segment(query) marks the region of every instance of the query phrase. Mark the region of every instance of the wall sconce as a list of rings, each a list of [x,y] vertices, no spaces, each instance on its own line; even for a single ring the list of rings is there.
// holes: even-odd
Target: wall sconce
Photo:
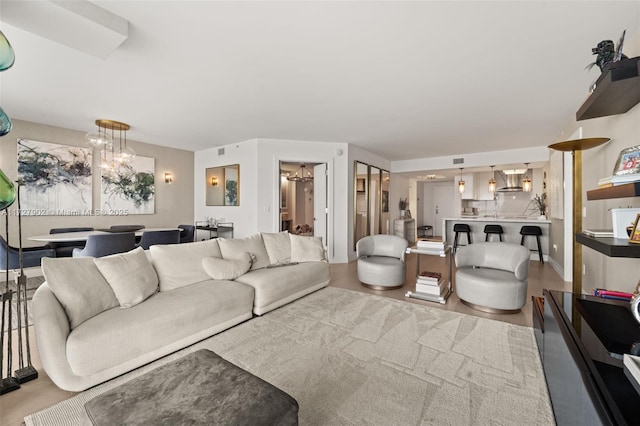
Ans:
[[[460,194],[464,193],[465,189],[465,182],[462,177],[462,172],[463,168],[460,168],[460,179],[458,183],[458,191]]]
[[[218,181],[217,177],[213,176],[211,178],[210,184],[211,182],[211,186],[215,186],[214,187],[218,185]]]
[[[173,180],[173,176],[171,172],[167,172],[164,174],[164,178],[165,182],[171,184]]]

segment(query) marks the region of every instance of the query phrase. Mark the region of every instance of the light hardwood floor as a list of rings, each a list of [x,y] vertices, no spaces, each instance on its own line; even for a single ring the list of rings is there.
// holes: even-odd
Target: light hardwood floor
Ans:
[[[572,285],[563,281],[550,265],[532,261],[529,270],[527,303],[520,313],[506,315],[490,314],[474,310],[461,303],[455,292],[450,297],[445,305],[408,298],[404,296],[407,290],[414,290],[416,270],[416,254],[407,255],[407,278],[404,286],[400,289],[384,291],[371,290],[361,285],[357,278],[356,262],[331,265],[331,282],[330,286],[383,296],[405,301],[409,303],[421,304],[432,308],[448,310],[476,316],[498,320],[525,326],[532,326],[532,310],[531,295],[541,296],[543,288],[570,291]],[[19,390],[0,396],[0,426],[17,426],[23,424],[24,416],[47,407],[75,395],[75,393],[61,390],[54,385],[41,367],[33,331],[31,333],[33,363],[39,373],[39,378],[30,382],[23,384]],[[420,259],[420,269],[441,270],[446,266],[446,259],[423,255]],[[13,357],[14,369],[16,369],[17,358],[17,349]]]

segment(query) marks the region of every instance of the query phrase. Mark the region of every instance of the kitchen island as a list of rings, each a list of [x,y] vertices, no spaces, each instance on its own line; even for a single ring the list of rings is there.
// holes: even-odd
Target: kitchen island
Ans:
[[[488,216],[489,217],[477,216],[471,216],[469,217],[447,218],[443,219],[443,228],[445,231],[445,239],[449,245],[453,245],[454,237],[453,226],[458,223],[468,224],[471,229],[471,235],[472,243],[485,241],[484,227],[488,224],[497,224],[502,226],[503,230],[503,241],[516,244],[520,244],[521,237],[520,232],[521,227],[525,225],[534,226],[539,226],[542,231],[542,236],[540,237],[544,260],[548,260],[549,248],[549,240],[550,220],[540,220],[536,218]],[[532,251],[531,260],[538,260],[537,245],[535,237],[529,236],[525,238],[525,245]],[[466,235],[462,234],[459,238],[459,246],[466,244]],[[490,235],[490,241],[498,241],[498,235]]]

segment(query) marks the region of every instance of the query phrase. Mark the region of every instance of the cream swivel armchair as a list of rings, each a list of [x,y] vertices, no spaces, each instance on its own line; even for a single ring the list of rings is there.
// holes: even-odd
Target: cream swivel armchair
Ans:
[[[359,240],[356,245],[357,261],[357,271],[359,281],[366,287],[377,290],[386,290],[399,288],[404,285],[406,273],[405,254],[408,244],[406,239],[393,235],[387,235],[382,234],[378,235],[368,236]]]
[[[527,290],[527,280],[530,254],[528,249],[520,245],[498,242],[482,242],[458,248],[455,257],[455,261],[457,269],[455,276],[455,290],[462,302],[475,309],[492,313],[516,313],[525,305]]]

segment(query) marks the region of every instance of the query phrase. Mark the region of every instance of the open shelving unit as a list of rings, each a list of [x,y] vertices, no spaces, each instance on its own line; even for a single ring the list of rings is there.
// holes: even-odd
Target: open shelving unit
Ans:
[[[597,80],[595,89],[585,101],[576,113],[576,117],[577,121],[606,116],[624,113],[628,111],[640,102],[640,57],[634,57],[609,64],[605,70]]]
[[[587,200],[600,200],[640,196],[640,182],[634,182],[622,185],[596,189],[587,191]]]

